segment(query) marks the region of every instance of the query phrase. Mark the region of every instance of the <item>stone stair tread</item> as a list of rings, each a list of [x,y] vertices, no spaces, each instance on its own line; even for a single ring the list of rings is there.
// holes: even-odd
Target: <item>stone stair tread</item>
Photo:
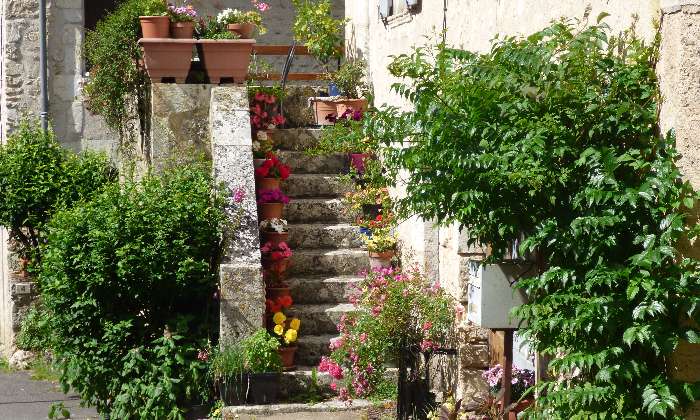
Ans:
[[[308,335],[300,335],[297,344],[296,361],[301,364],[307,365],[320,363],[321,357],[330,354],[330,347],[329,349],[330,340],[338,336],[337,332],[336,334]]]
[[[302,275],[326,274],[335,275],[355,275],[369,268],[369,260],[367,251],[357,248],[324,249],[306,248],[296,249],[293,259],[293,263],[289,273],[291,277]]]
[[[348,183],[340,179],[338,175],[309,173],[305,174],[292,174],[284,183],[283,188],[286,194],[291,197],[330,198],[342,197],[347,192],[352,191],[352,186]]]
[[[285,217],[291,223],[331,222],[352,222],[352,216],[344,212],[345,206],[339,198],[297,198],[292,200],[285,208]]]
[[[343,315],[355,311],[354,305],[347,303],[332,303],[330,304],[296,304],[288,309],[287,316],[299,318],[302,322],[300,332],[301,336],[317,336],[337,333],[337,325]]]
[[[354,412],[364,410],[373,407],[376,403],[367,400],[355,399],[352,404],[348,404],[343,401],[335,399],[312,404],[296,403],[288,403],[265,405],[249,405],[224,407],[223,414],[224,419],[245,418],[240,416],[251,416],[250,418],[259,418],[259,416],[277,416],[288,415],[283,418],[294,419],[303,418],[308,420],[316,418],[328,420],[333,419],[349,419],[358,417],[338,417],[344,414],[348,415]],[[309,417],[314,413],[319,417]]]
[[[340,303],[347,302],[355,290],[355,286],[361,282],[363,278],[352,275],[312,275],[292,277],[287,279],[294,301],[300,304],[321,304]]]
[[[360,248],[364,246],[364,243],[357,227],[348,223],[322,222],[312,223],[289,223],[289,233],[290,231],[288,243],[294,249],[308,248],[312,247],[317,248],[328,248],[332,249],[343,248]]]
[[[310,156],[304,151],[279,150],[274,153],[285,163],[290,166],[293,174],[320,174],[337,175],[348,172],[348,166],[347,155],[340,153],[329,154],[317,156]]]
[[[289,129],[277,129],[272,133],[274,142],[280,150],[304,151],[312,148],[317,145],[323,129],[319,128],[291,128]]]

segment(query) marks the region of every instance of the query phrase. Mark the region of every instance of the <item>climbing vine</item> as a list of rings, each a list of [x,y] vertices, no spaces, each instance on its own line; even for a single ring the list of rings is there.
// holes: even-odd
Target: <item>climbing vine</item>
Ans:
[[[671,355],[681,342],[700,343],[700,263],[678,251],[699,233],[688,225],[688,214],[697,204],[698,194],[682,179],[675,163],[678,157],[672,133],[662,136],[658,129],[659,93],[654,69],[658,51],[658,39],[649,46],[635,36],[633,29],[615,37],[602,22],[588,27],[570,22],[559,22],[526,38],[505,38],[495,41],[489,54],[479,54],[447,48],[421,49],[397,57],[389,70],[403,81],[392,88],[414,105],[411,113],[392,108],[381,109],[364,127],[371,133],[387,146],[385,164],[393,182],[404,181],[407,194],[399,203],[403,216],[416,214],[446,224],[457,222],[465,229],[472,243],[489,243],[493,250],[492,261],[499,262],[513,242],[522,239],[520,249],[535,254],[539,275],[519,280],[517,287],[526,290],[530,302],[514,312],[526,322],[523,331],[538,351],[551,357],[549,381],[543,382],[538,404],[528,413],[534,418],[559,419],[582,418],[681,418],[682,408],[700,397],[700,385],[672,380]]]

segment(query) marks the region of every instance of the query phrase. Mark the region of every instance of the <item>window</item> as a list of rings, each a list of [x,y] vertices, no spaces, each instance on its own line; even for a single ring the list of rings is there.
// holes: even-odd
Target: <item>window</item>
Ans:
[[[120,2],[120,0],[85,0],[85,15],[84,26],[86,30],[94,30],[98,22],[109,13],[114,10]]]
[[[421,0],[379,0],[379,11],[380,17],[384,20],[386,20],[393,16],[397,16],[409,13],[416,13],[420,12]]]

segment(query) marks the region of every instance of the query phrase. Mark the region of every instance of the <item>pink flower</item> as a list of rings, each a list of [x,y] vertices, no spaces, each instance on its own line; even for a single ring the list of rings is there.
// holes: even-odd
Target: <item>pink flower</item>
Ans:
[[[423,325],[422,327],[424,331],[430,330],[431,326],[432,328],[432,323],[430,321],[426,321]]]
[[[247,194],[243,188],[237,188],[234,193],[233,195],[233,199],[235,203],[241,203]]]
[[[361,343],[365,343],[367,340],[367,333],[365,333],[363,332],[359,337]]]
[[[426,351],[431,350],[437,347],[434,342],[433,342],[430,340],[423,340],[420,345],[421,349],[421,351]]]
[[[337,391],[337,383],[333,382],[330,384],[330,388],[334,391]]]
[[[342,337],[335,337],[330,340],[329,347],[331,351],[333,351],[343,346],[344,342],[344,338]]]
[[[198,351],[198,357],[197,355],[198,360],[203,361],[208,361],[209,357],[208,351],[205,349]]]

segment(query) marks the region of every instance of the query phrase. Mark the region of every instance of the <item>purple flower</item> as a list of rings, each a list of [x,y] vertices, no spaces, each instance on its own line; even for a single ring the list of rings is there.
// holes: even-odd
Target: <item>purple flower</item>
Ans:
[[[267,190],[263,190],[259,191],[257,203],[260,204],[273,203],[277,203],[288,204],[290,201],[288,197],[278,188],[277,189]]]
[[[238,188],[234,191],[233,196],[233,201],[236,203],[241,203],[244,199],[246,195],[246,191],[242,188]]]

